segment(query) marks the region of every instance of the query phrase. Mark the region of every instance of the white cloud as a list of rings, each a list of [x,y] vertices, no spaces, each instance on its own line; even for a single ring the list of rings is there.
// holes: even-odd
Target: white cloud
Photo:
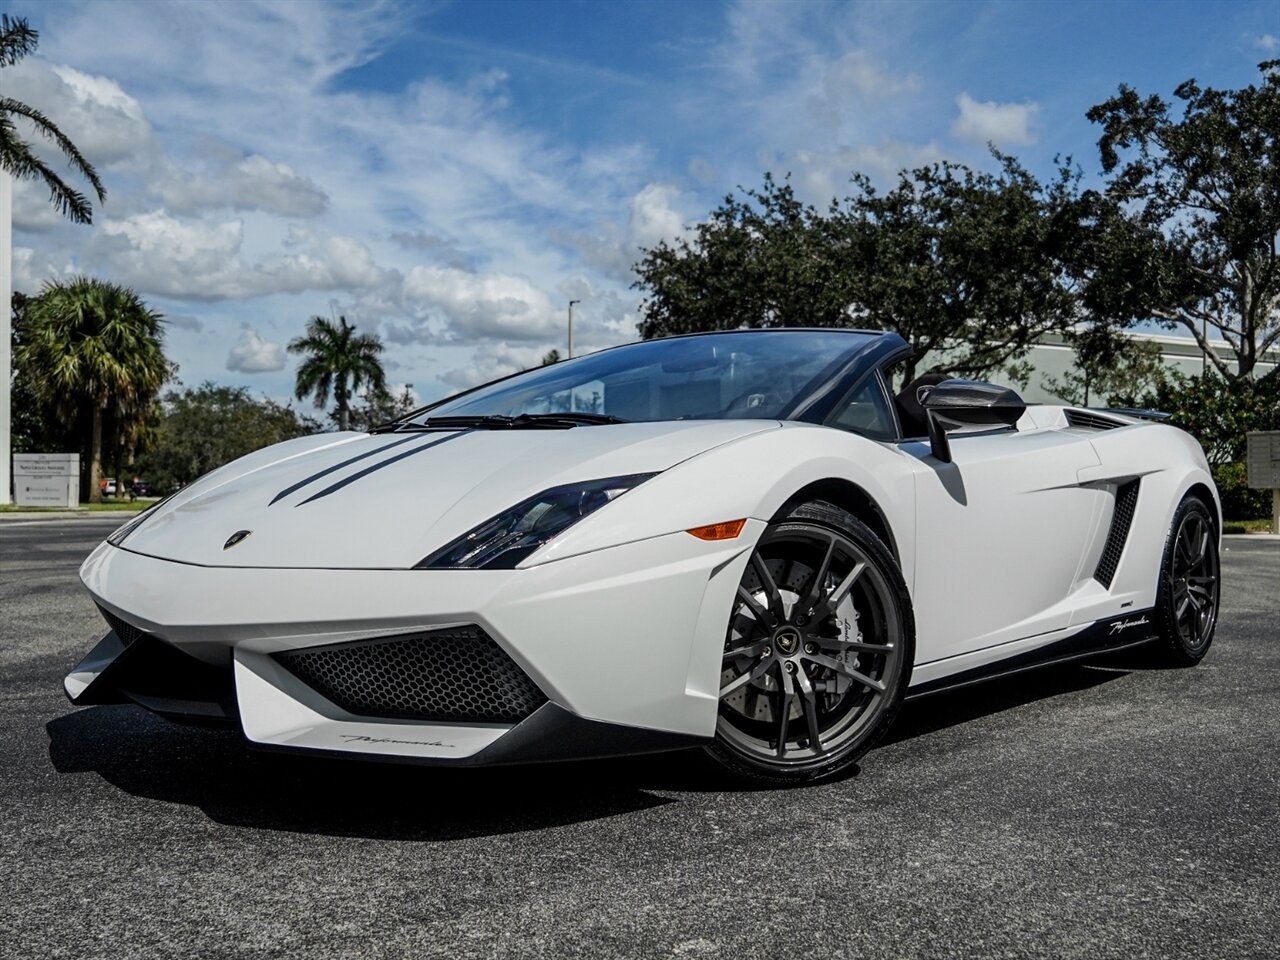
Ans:
[[[398,282],[398,273],[377,266],[367,246],[353,238],[304,230],[295,226],[289,227],[283,242],[284,253],[274,253],[247,264],[241,254],[244,238],[244,220],[238,219],[219,221],[180,219],[160,210],[116,220],[106,220],[89,248],[111,276],[144,292],[185,300],[208,301],[245,298],[283,292],[353,290]]]
[[[12,249],[13,257],[13,289],[29,295],[36,295],[46,282],[63,278],[74,273],[73,264],[59,258],[58,254],[47,250],[15,245]]]
[[[100,169],[148,155],[154,148],[153,131],[138,100],[125,92],[116,81],[32,57],[4,70],[4,93],[33,106],[52,119],[77,146],[85,157]],[[28,138],[38,147],[48,142],[31,134]]]
[[[765,4],[738,0],[727,5],[728,33],[712,47],[708,60],[718,82],[688,95],[690,116],[719,119],[706,136],[722,139],[718,151],[721,195],[736,184],[756,185],[765,169],[780,177],[789,171],[800,200],[820,205],[845,194],[849,176],[856,168],[880,181],[891,180],[898,169],[886,171],[884,159],[892,155],[933,157],[936,153],[937,104],[928,79],[910,67],[921,61],[913,35],[918,33],[916,4]],[[867,168],[851,167],[847,161],[867,157]],[[933,65],[932,72],[942,72],[946,66]],[[698,145],[707,150],[707,138]]]
[[[993,143],[999,147],[1033,144],[1037,139],[1032,127],[1040,108],[1036,102],[1014,103],[1001,103],[993,101],[977,101],[963,91],[957,98],[959,113],[951,128],[952,135],[963,141],[979,144]]]
[[[243,281],[238,266],[238,256],[243,240],[243,221],[237,220],[218,222],[182,221],[160,211],[103,222],[93,242],[107,274],[144,292],[184,299],[219,299]]]
[[[245,323],[242,327],[240,339],[236,345],[231,348],[226,361],[226,369],[233,372],[252,373],[275,372],[283,369],[285,365],[285,352],[282,345],[266,340],[254,329]]]
[[[68,4],[46,32],[23,92],[65,126],[105,171],[111,195],[93,230],[71,228],[52,215],[42,190],[24,183],[15,190],[22,284],[81,270],[133,285],[173,316],[204,324],[198,338],[175,319],[174,358],[187,374],[221,376],[227,351],[285,340],[330,303],[397,346],[398,375],[429,396],[445,382],[455,385],[529,365],[563,342],[566,300],[582,299],[574,325],[580,351],[634,339],[638,294],[630,289],[639,248],[678,237],[736,184],[758,184],[761,170],[791,171],[801,197],[819,204],[844,191],[853,168],[889,180],[898,168],[935,160],[952,111],[949,93],[965,88],[932,59],[912,55],[912,5],[728,4],[724,36],[687,37],[662,69],[634,65],[632,76],[577,73],[582,61],[496,47],[442,70],[428,49],[452,39],[427,23],[421,60],[412,64],[399,43],[431,13],[408,4],[173,4],[159,18],[151,4],[118,0],[106,6]],[[551,71],[583,88],[554,99],[536,84]],[[342,76],[384,53],[395,69]],[[264,390],[286,390],[287,372],[258,379]],[[582,125],[605,102],[612,122]],[[415,78],[397,89],[389,77]],[[238,325],[252,316],[252,337]]]
[[[65,217],[50,203],[49,194],[42,183],[17,181],[12,192],[13,200],[13,230],[42,234],[58,229],[66,223]]]
[[[793,181],[802,195],[814,198],[820,203],[850,195],[850,175],[855,171],[864,173],[880,184],[894,182],[899,171],[921,167],[945,159],[945,153],[935,140],[922,145],[887,139],[873,144],[865,144],[825,151],[799,151],[791,157],[794,166]]]
[[[163,319],[170,325],[178,328],[194,332],[198,332],[202,331],[204,326],[202,321],[196,316],[190,314],[174,313],[166,313]]]
[[[353,290],[374,288],[386,283],[398,283],[399,274],[379,266],[364,243],[352,237],[307,230],[290,225],[284,244],[295,252],[266,258],[255,265],[257,292],[300,292],[306,290]]]
[[[624,286],[629,286],[635,278],[633,267],[640,258],[642,248],[651,249],[663,241],[672,243],[687,235],[686,218],[681,211],[683,195],[679,187],[671,182],[645,184],[627,203],[628,217],[625,224],[603,219],[594,225],[594,229],[577,233],[560,229],[550,231],[553,239],[574,251],[583,265]]]
[[[222,166],[208,174],[189,173],[170,164],[164,175],[153,179],[149,189],[151,194],[161,200],[170,212],[184,214],[222,208],[245,211],[257,210],[292,217],[312,217],[325,212],[329,202],[328,196],[320,186],[283,163],[275,163],[260,155],[254,154]]]
[[[404,295],[407,302],[440,311],[446,319],[448,334],[459,339],[494,338],[521,340],[538,340],[548,336],[555,325],[553,306],[548,295],[525,278],[502,273],[474,273],[440,265],[419,265],[410,271],[404,279]]]
[[[640,247],[652,247],[663,241],[673,242],[684,233],[684,221],[674,204],[679,194],[678,189],[670,184],[652,183],[647,185],[632,198],[629,218],[630,244],[633,248]]]
[[[1268,33],[1253,38],[1253,42],[1254,46],[1268,54],[1273,54],[1280,51],[1280,38]]]
[[[822,78],[822,90],[827,100],[834,104],[847,102],[851,96],[861,99],[883,99],[918,90],[922,84],[921,78],[915,74],[897,75],[890,71],[885,63],[878,61],[862,50],[851,50],[829,64]]]
[[[439,378],[448,386],[461,390],[538,365],[549,348],[540,346],[515,346],[502,342],[482,346],[477,350],[468,364],[445,373]]]

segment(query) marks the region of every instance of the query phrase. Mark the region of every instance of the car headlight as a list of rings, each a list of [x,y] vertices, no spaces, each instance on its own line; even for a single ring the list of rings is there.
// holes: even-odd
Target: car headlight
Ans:
[[[473,529],[416,564],[418,568],[512,569],[528,556],[574,524],[654,475],[648,473],[570,484],[549,489],[519,503]]]

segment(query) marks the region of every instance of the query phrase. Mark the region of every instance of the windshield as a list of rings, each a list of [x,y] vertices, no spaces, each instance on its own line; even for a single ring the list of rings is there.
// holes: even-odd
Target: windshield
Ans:
[[[756,331],[644,341],[532,370],[443,402],[422,414],[431,418],[459,416],[506,416],[577,413],[637,421],[780,417],[822,382],[875,335],[848,331]]]

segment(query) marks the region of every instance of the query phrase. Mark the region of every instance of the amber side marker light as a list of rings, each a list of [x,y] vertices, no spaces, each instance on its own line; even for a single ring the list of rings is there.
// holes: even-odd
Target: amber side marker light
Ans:
[[[726,540],[735,538],[740,534],[746,523],[746,518],[737,520],[712,524],[690,529],[685,531],[700,539],[709,541]]]

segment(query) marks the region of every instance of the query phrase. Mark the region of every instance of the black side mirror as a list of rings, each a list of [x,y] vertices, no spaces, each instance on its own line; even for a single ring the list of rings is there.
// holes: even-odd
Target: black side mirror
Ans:
[[[932,386],[920,387],[919,400],[927,415],[932,452],[935,458],[944,463],[951,463],[952,459],[946,431],[968,426],[1011,427],[1025,413],[1026,405],[1016,392],[1009,388],[985,382],[956,379],[951,379]]]

